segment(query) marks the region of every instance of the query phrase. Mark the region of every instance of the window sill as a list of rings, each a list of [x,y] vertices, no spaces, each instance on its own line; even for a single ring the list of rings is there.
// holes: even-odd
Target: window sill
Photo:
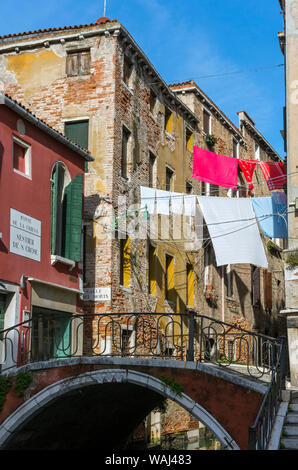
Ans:
[[[131,294],[132,292],[131,287],[127,287],[120,284],[120,286],[121,290],[122,290],[127,293]]]
[[[126,83],[122,80],[122,84],[125,88],[128,92],[129,91],[132,96],[135,94],[133,92]]]
[[[157,115],[154,115],[150,110],[149,115],[156,124],[158,123],[157,119]]]
[[[53,266],[58,263],[64,264],[68,266],[70,271],[75,267],[75,261],[62,257],[58,255],[51,255],[51,265]]]
[[[14,168],[13,169],[14,173],[15,173],[26,178],[30,180],[32,180],[31,175],[29,174],[24,173]]]
[[[175,141],[175,136],[174,136],[171,134],[166,130],[165,131],[165,135],[171,139],[171,140]]]

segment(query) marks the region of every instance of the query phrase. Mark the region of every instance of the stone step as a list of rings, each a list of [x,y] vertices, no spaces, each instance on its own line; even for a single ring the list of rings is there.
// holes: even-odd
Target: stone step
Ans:
[[[293,413],[289,412],[286,417],[285,422],[285,424],[289,424],[289,423],[293,424],[297,424],[298,426],[298,413]]]
[[[283,428],[284,434],[286,437],[291,436],[296,436],[298,441],[298,425],[292,425],[294,424],[286,425]]]
[[[291,401],[289,404],[289,412],[298,412],[298,403],[296,404]]]
[[[281,449],[296,450],[298,450],[298,438],[284,437],[281,439]]]

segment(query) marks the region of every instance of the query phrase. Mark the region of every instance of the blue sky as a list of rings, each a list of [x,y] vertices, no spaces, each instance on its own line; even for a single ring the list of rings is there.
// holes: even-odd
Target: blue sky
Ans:
[[[246,110],[255,122],[258,129],[279,153],[284,157],[283,142],[280,131],[283,127],[282,118],[282,108],[284,104],[284,90],[283,67],[261,69],[283,63],[283,58],[278,43],[277,32],[283,29],[282,19],[278,0],[183,0],[107,0],[106,16],[112,19],[118,19],[130,33],[166,82],[170,83],[187,80],[193,78],[198,84],[237,126],[238,123],[237,111]],[[103,15],[104,0],[52,0],[45,2],[38,0],[12,0],[1,5],[0,28],[1,35],[49,27],[91,23]],[[258,72],[230,73],[260,68]],[[228,74],[216,77],[202,78],[203,75]]]

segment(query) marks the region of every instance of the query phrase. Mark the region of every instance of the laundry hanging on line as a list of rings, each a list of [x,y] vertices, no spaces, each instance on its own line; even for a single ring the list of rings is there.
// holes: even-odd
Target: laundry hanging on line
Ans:
[[[193,177],[201,181],[213,184],[227,188],[237,188],[238,184],[238,163],[236,158],[229,157],[222,155],[194,146],[193,149]]]
[[[287,221],[287,214],[286,195],[282,192],[276,192],[270,197],[260,197],[251,199],[256,216],[260,229],[264,235],[270,238],[288,238]]]
[[[259,164],[267,183],[269,190],[283,189],[283,187],[286,182],[286,172],[283,162],[268,162],[252,160],[240,159],[219,154],[194,146],[193,149],[193,177],[198,180],[227,188],[237,188],[238,184],[238,164],[244,175],[249,186],[249,196],[253,189],[252,179],[255,168]]]
[[[141,208],[147,208],[149,215],[157,214],[170,216],[170,202],[171,204],[171,213],[179,215],[192,216],[196,216],[196,210],[197,196],[180,193],[173,192],[151,188],[141,186]]]
[[[269,190],[274,190],[283,189],[283,186],[286,184],[287,180],[285,168],[282,162],[268,162],[260,161],[259,164],[262,171],[265,179],[267,183]]]
[[[256,166],[257,166],[257,162],[256,161],[240,159],[238,161],[240,168],[242,171],[246,179],[247,183],[249,183],[249,188],[248,195],[250,195],[254,187],[252,183],[253,174]]]
[[[262,240],[260,235],[258,226],[251,199],[247,198],[232,198],[214,197],[198,196],[198,201],[208,228],[215,254],[217,266],[246,263],[262,267],[268,269],[268,264]]]

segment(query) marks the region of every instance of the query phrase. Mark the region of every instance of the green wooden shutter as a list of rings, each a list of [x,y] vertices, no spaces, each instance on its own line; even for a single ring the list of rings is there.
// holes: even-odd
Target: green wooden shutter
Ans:
[[[64,197],[66,198],[66,209],[65,232],[65,251],[64,256],[75,261],[80,261],[81,257],[81,247],[82,225],[82,204],[83,182],[83,175],[79,173],[65,189]]]
[[[51,252],[52,254],[56,254],[56,250],[57,228],[57,219],[58,197],[58,164],[56,164],[56,166],[55,170],[53,174],[51,186]]]
[[[86,149],[88,149],[89,142],[88,140],[89,126],[89,122],[88,120],[86,121],[81,121],[69,122],[65,123],[65,136],[80,146]],[[85,162],[85,172],[89,171],[88,170],[88,162]]]
[[[0,294],[0,339],[1,341],[3,338],[3,334],[1,334],[1,330],[2,332],[4,329],[4,320],[6,308],[6,295]]]
[[[66,315],[62,313],[61,318],[55,313],[58,317],[55,323],[55,335],[54,342],[55,348],[54,353],[54,357],[62,357],[71,354],[71,344],[70,323],[70,319],[65,317]]]
[[[88,149],[88,134],[89,122],[87,121],[80,121],[76,122],[71,122],[65,123],[65,134],[67,138],[68,138],[80,146],[86,149]]]

